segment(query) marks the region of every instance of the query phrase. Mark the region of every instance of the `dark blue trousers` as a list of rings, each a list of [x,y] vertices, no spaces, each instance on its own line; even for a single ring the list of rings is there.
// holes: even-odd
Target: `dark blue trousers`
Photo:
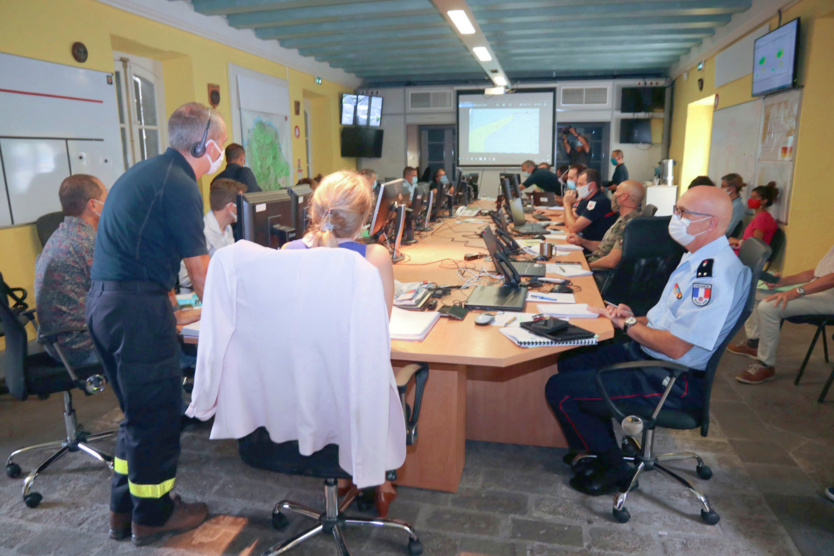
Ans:
[[[548,380],[545,391],[547,400],[558,420],[571,449],[599,454],[619,451],[611,419],[595,379],[595,373],[598,368],[617,363],[651,360],[635,342],[621,343],[608,342],[597,347],[566,354],[558,363],[558,373]],[[661,382],[668,374],[661,369],[642,368],[609,374],[605,380],[606,389],[613,401],[628,399],[629,405],[638,404],[650,408],[656,407],[665,388]],[[674,409],[700,407],[703,402],[703,379],[688,374],[677,381],[663,408]],[[583,410],[593,407],[593,414]],[[609,417],[599,417],[597,412]]]
[[[180,366],[180,347],[177,339],[176,322],[167,293],[162,286],[147,282],[94,282],[87,298],[87,323],[106,374],[124,414],[117,439],[111,495],[111,511],[122,513],[132,512],[132,521],[143,525],[159,526],[167,521],[173,510],[173,502],[169,494],[174,484],[180,447],[180,421],[182,410],[182,372]]]

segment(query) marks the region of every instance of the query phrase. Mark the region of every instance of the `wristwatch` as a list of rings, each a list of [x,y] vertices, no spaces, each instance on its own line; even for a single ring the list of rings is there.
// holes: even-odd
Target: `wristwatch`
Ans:
[[[638,322],[636,318],[634,316],[630,316],[632,317],[629,317],[624,321],[623,330],[624,333],[627,334],[630,327]]]
[[[805,289],[801,286],[800,286],[796,288],[796,291],[800,297],[801,297],[807,294],[806,293]]]

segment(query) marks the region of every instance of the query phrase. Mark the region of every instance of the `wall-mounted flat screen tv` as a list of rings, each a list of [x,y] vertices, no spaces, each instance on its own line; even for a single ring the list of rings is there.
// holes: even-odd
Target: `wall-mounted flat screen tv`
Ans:
[[[355,158],[359,157],[372,158],[382,158],[383,130],[366,127],[344,127],[341,132],[341,156],[347,158]]]
[[[754,54],[752,92],[752,96],[759,96],[776,91],[795,87],[796,83],[797,66],[796,62],[799,36],[799,17],[773,31],[757,39],[754,44]]]
[[[649,144],[652,142],[651,131],[651,119],[620,119],[620,143],[627,144]]]
[[[341,125],[355,125],[355,116],[357,100],[357,95],[349,94],[342,94],[341,103]]]

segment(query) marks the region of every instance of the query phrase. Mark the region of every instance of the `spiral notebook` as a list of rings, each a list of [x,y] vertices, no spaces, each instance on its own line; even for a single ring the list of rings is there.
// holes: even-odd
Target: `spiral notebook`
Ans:
[[[559,332],[556,339],[552,339],[535,334],[518,326],[511,326],[500,328],[500,332],[518,346],[526,348],[554,346],[581,346],[596,345],[598,342],[598,336],[593,333],[579,327],[570,324],[567,328]]]

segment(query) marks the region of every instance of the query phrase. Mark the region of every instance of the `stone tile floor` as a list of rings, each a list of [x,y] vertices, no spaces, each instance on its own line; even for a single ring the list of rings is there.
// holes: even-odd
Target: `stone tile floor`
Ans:
[[[695,432],[660,432],[656,446],[663,451],[691,449],[700,453],[715,472],[712,481],[699,481],[690,462],[675,465],[707,494],[722,518],[715,528],[701,523],[698,504],[688,492],[655,472],[640,478],[640,488],[628,498],[632,520],[624,526],[611,519],[611,497],[588,498],[568,488],[569,471],[561,462],[562,450],[478,442],[467,443],[467,462],[459,492],[454,495],[401,487],[390,516],[410,521],[422,538],[426,554],[436,555],[709,554],[834,554],[834,504],[822,497],[822,488],[834,484],[834,391],[825,405],[815,401],[831,366],[823,361],[821,348],[815,353],[800,387],[793,386],[793,374],[811,339],[811,328],[786,324],[777,368],[779,380],[758,386],[743,386],[732,379],[749,361],[734,355],[724,356],[713,392],[713,421],[708,439]],[[323,493],[319,480],[280,475],[248,468],[238,459],[235,442],[209,441],[207,424],[186,429],[176,490],[186,499],[209,502],[212,519],[195,531],[141,549],[106,539],[109,473],[85,457],[73,453],[37,479],[36,488],[45,498],[37,509],[28,509],[20,499],[21,479],[0,478],[0,554],[118,555],[123,554],[189,555],[261,554],[268,546],[307,525],[295,518],[287,531],[277,532],[270,527],[270,510],[276,501],[286,498],[323,508]],[[62,433],[61,398],[21,403],[5,396],[0,397],[0,452],[5,457],[15,446],[59,439]],[[405,554],[405,537],[392,532],[348,530],[346,536],[354,554]],[[93,397],[75,396],[80,419],[98,430],[115,424],[121,416],[111,392]],[[321,536],[291,553],[318,555],[334,553],[330,539]],[[25,473],[38,461],[38,455],[19,458]]]

